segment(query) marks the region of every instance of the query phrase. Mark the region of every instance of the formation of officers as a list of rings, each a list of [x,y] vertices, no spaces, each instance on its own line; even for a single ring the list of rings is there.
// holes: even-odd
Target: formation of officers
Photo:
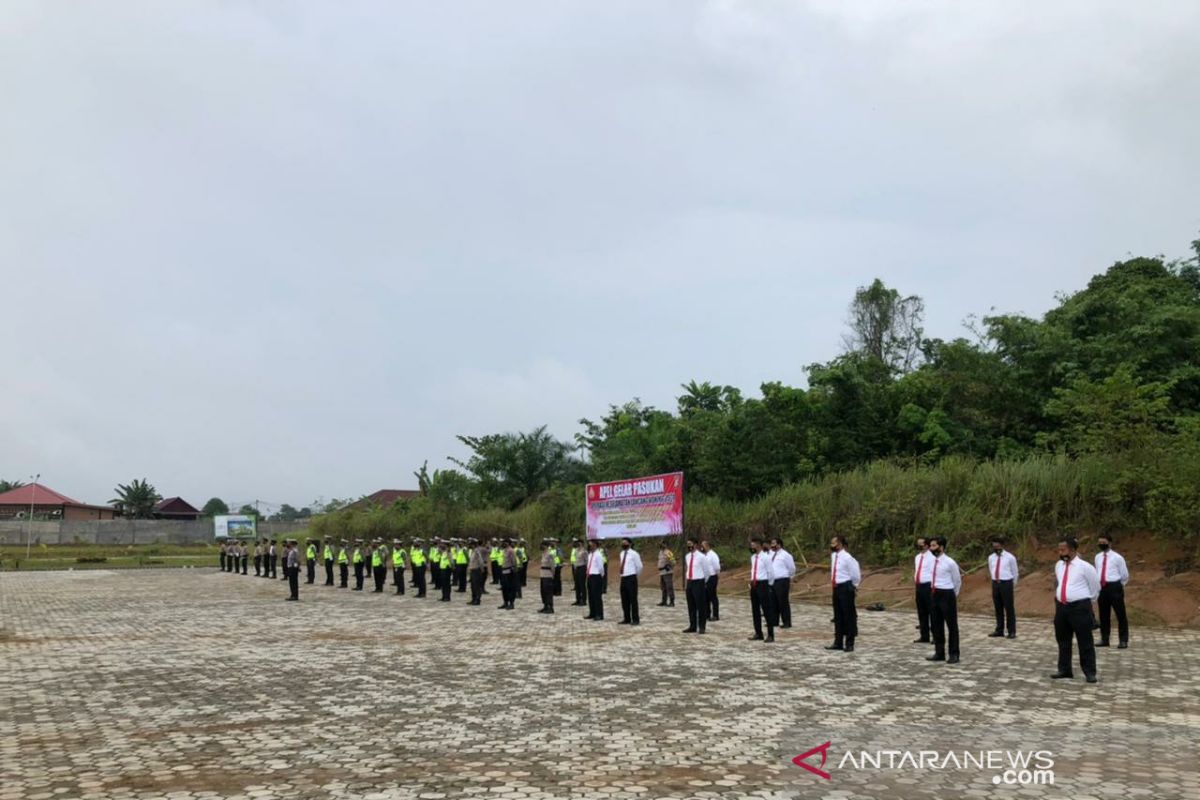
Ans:
[[[397,596],[412,588],[417,598],[426,598],[429,585],[440,601],[450,602],[452,592],[471,593],[470,605],[481,605],[489,584],[499,588],[502,610],[513,610],[528,582],[528,545],[523,538],[436,539],[375,541],[307,541],[302,559],[297,540],[262,540],[252,547],[255,576],[278,579],[281,560],[290,600],[298,600],[300,568],[306,567],[306,583],[315,584],[318,565],[324,564],[324,586],[348,588],[352,571],[355,591],[385,592],[389,578]],[[1118,648],[1127,649],[1130,635],[1123,594],[1130,575],[1125,559],[1113,549],[1112,537],[1100,536],[1093,565],[1079,556],[1077,539],[1066,537],[1059,542],[1056,568],[1054,630],[1059,652],[1056,679],[1073,678],[1073,645],[1077,642],[1082,673],[1090,684],[1098,681],[1095,647],[1109,647],[1112,615],[1117,617]],[[618,624],[640,625],[638,582],[645,566],[631,539],[622,539],[616,559],[611,559],[600,541],[573,539],[565,553],[557,539],[544,539],[537,567],[543,614],[555,614],[555,598],[563,594],[563,568],[571,570],[575,606],[587,607],[586,620],[603,621],[611,560],[618,574],[622,618]],[[962,570],[947,551],[946,537],[918,537],[913,576],[919,636],[913,643],[934,645],[927,660],[955,664],[961,661],[957,600],[962,588]],[[683,558],[678,560],[667,541],[660,543],[656,563],[662,607],[675,607],[675,569],[680,569],[688,616],[687,634],[704,634],[710,621],[720,621],[719,582],[722,561],[706,539],[687,538]],[[792,628],[790,585],[796,571],[795,561],[778,537],[749,541],[748,590],[753,628],[751,640],[774,642],[776,629]],[[846,538],[837,535],[830,540],[830,586],[835,639],[825,649],[853,653],[858,636],[856,593],[863,577],[857,560],[848,552]],[[1017,638],[1014,593],[1019,577],[1018,561],[999,537],[992,539],[986,567],[991,584],[996,623],[991,638]],[[252,553],[244,541],[226,541],[219,546],[221,570],[247,576]],[[1100,644],[1094,643],[1093,630],[1100,630]],[[1092,606],[1098,600],[1099,620]]]

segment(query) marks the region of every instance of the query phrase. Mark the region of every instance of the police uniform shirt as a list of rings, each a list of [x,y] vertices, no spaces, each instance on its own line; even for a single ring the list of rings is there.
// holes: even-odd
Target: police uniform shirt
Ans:
[[[670,550],[664,549],[659,552],[657,564],[658,571],[661,573],[668,573],[672,572],[673,564],[673,560],[671,556]]]
[[[772,564],[773,577],[778,578],[792,578],[795,574],[796,569],[794,560],[790,553],[781,547],[779,550],[774,550],[770,552]]]
[[[643,567],[642,559],[639,554],[632,547],[622,551],[620,559],[620,571],[621,577],[641,575]]]
[[[293,548],[287,551],[286,564],[288,568],[297,568],[299,564],[298,552],[296,548]]]
[[[914,583],[921,584],[929,583],[931,580],[934,556],[929,551],[923,551],[916,556],[914,560]]]
[[[588,559],[588,552],[586,548],[580,547],[575,552],[573,566],[580,567],[586,566]]]
[[[750,580],[753,586],[760,582],[765,582],[769,585],[773,585],[775,576],[773,563],[770,554],[759,551],[752,554],[750,562]]]
[[[1095,557],[1095,566],[1101,586],[1111,583],[1118,582],[1124,585],[1128,583],[1129,575],[1125,559],[1118,553],[1111,550],[1099,552]]]
[[[1001,550],[999,554],[993,552],[988,558],[988,572],[990,580],[997,581],[1013,580],[1015,586],[1018,579],[1018,566],[1016,558],[1005,550]]]
[[[1081,600],[1093,600],[1098,597],[1100,588],[1098,574],[1093,566],[1077,556],[1068,561],[1059,560],[1055,567],[1056,577],[1055,600],[1060,603],[1069,603]],[[1064,575],[1066,579],[1064,594]]]
[[[693,550],[685,555],[684,562],[684,574],[686,580],[694,580],[705,579],[710,576],[711,563],[704,553],[697,550]]]
[[[543,579],[553,579],[555,566],[555,555],[552,550],[548,550],[543,554],[540,565],[540,577]]]
[[[831,554],[831,576],[833,584],[840,584],[850,580],[854,587],[858,587],[861,581],[861,577],[859,565],[855,558],[843,549]]]
[[[952,590],[956,596],[960,593],[962,580],[960,566],[949,556],[944,553],[933,558],[933,566],[931,572],[931,583],[933,591],[947,591]]]

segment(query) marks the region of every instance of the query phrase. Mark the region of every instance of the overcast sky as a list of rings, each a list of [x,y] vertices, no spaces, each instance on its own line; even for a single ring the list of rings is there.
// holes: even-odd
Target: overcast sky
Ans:
[[[541,424],[568,438],[579,420],[634,397],[671,409],[680,384],[692,379],[731,384],[753,394],[765,379],[803,384],[805,365],[837,356],[852,291],[875,278],[926,299],[928,334],[955,337],[966,314],[1000,310],[1038,314],[1126,254],[1182,256],[1200,228],[1199,4],[1186,2],[577,2],[58,2],[4,0],[0,19],[0,477],[41,481],[82,501],[109,501],[116,483],[146,476],[167,496],[294,503],[414,486],[413,469],[463,452],[454,435],[526,430]]]

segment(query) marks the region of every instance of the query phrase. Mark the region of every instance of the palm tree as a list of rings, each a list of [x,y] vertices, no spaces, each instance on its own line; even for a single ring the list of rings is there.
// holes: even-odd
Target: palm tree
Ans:
[[[20,488],[25,485],[24,482],[17,480],[6,480],[0,479],[0,493],[8,492],[14,489]]]
[[[144,479],[139,480],[135,479],[130,484],[118,486],[115,490],[117,497],[109,501],[112,505],[116,506],[123,516],[139,519],[153,518],[154,507],[162,498],[153,486]]]

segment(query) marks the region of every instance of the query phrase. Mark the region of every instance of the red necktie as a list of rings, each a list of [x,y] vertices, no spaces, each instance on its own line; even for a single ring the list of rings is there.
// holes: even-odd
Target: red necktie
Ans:
[[[1104,552],[1102,566],[1100,577],[1100,582],[1102,587],[1106,585],[1106,573],[1108,554],[1107,552]]]
[[[836,572],[838,557],[841,553],[835,552],[835,558],[832,566],[831,575],[831,586],[836,587]]]
[[[693,579],[694,566],[695,552],[689,554],[688,571],[687,578],[689,581]]]
[[[936,575],[938,564],[938,560],[935,556],[931,580],[931,595],[936,592]]]
[[[1060,602],[1063,604],[1067,604],[1067,582],[1069,571],[1069,566],[1070,562],[1065,562],[1061,586]]]
[[[621,573],[624,577],[624,569],[627,553],[628,552],[623,550],[621,560]]]
[[[996,563],[994,575],[995,580],[1000,580],[1000,572],[1001,554],[996,554]]]
[[[756,585],[757,579],[757,570],[759,558],[760,557],[757,552],[754,556],[754,562],[753,566],[751,584],[752,586]]]
[[[919,584],[919,577],[921,573],[923,562],[924,557],[925,553],[922,553],[919,558],[916,573],[914,576],[914,583]]]

